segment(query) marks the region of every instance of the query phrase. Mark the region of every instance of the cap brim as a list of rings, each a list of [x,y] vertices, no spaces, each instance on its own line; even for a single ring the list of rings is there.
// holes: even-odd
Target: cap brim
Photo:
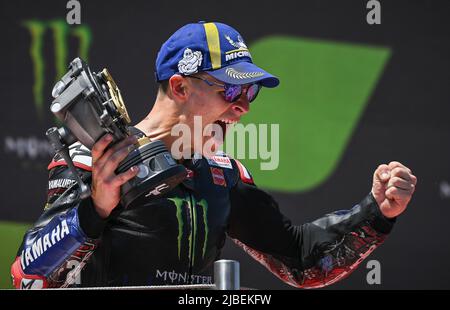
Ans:
[[[271,88],[275,87],[279,85],[279,79],[250,62],[239,62],[217,70],[207,71],[208,74],[221,81],[225,83],[234,84],[245,84],[259,82],[262,86],[266,87]]]

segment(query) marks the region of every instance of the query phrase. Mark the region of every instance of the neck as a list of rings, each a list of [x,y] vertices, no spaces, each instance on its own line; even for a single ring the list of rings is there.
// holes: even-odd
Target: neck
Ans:
[[[186,116],[182,113],[176,103],[166,97],[162,99],[158,98],[149,114],[141,121],[134,126],[141,131],[152,140],[161,140],[170,151],[173,144],[180,137],[171,135],[172,128],[177,124],[186,123]]]

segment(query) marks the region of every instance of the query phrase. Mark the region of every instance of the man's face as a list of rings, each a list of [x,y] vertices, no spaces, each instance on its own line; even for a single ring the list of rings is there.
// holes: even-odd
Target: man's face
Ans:
[[[210,86],[206,82],[196,78],[185,77],[191,90],[187,104],[189,113],[188,122],[191,128],[194,129],[193,125],[194,121],[194,116],[201,116],[201,120],[202,132],[211,132],[211,127],[215,134],[212,137],[203,135],[202,144],[203,147],[209,140],[211,144],[214,139],[215,151],[223,142],[227,129],[231,126],[239,121],[243,115],[249,112],[249,103],[246,95],[246,86],[243,93],[238,100],[232,103],[228,102],[224,99],[224,89],[221,85],[224,83],[205,73],[195,74],[196,77],[219,84]],[[215,129],[220,129],[221,133],[217,133]]]

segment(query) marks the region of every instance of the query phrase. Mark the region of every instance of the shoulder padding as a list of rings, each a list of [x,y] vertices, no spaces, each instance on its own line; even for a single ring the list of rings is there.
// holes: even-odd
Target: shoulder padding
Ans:
[[[234,159],[239,170],[240,179],[245,183],[253,185],[255,185],[254,181],[252,176],[245,166],[238,160]]]
[[[239,170],[239,175],[241,178],[242,182],[253,185],[255,185],[255,183],[253,180],[253,178],[249,171],[245,167],[239,160],[235,159],[236,165],[238,166]]]

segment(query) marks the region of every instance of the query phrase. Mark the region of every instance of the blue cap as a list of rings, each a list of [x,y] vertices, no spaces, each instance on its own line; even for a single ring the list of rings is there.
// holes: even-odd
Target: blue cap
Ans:
[[[220,81],[231,84],[244,84],[258,82],[263,86],[268,87],[276,87],[279,83],[279,79],[253,64],[251,55],[241,35],[233,28],[225,24],[214,22],[207,23],[203,22],[186,24],[174,33],[162,46],[158,54],[156,62],[156,71],[155,73],[157,82],[167,80],[175,74],[188,75],[194,74],[200,72],[206,72]]]

